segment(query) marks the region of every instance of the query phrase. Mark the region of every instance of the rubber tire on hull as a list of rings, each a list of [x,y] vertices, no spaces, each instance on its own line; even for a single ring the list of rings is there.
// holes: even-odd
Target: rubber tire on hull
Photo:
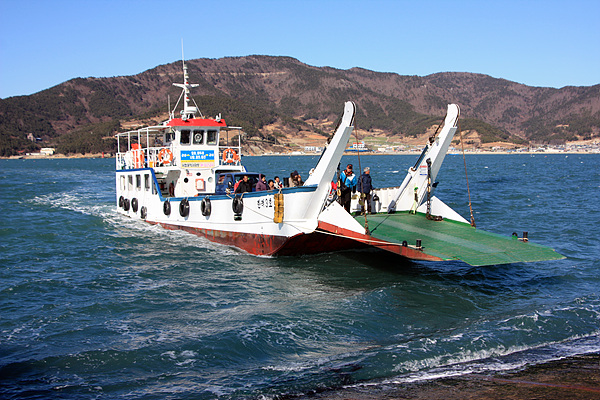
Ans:
[[[138,202],[137,198],[133,198],[131,202],[131,207],[133,211],[137,213],[139,205]]]
[[[235,196],[233,200],[232,207],[234,214],[239,215],[241,215],[243,212],[244,205],[243,204],[243,200],[241,196]]]
[[[185,198],[180,202],[179,207],[179,212],[182,217],[186,217],[189,215],[190,211],[190,207],[188,199]]]
[[[171,213],[171,208],[170,201],[168,200],[166,200],[163,205],[163,211],[166,216],[169,216]]]
[[[201,205],[201,212],[203,216],[207,217],[211,215],[211,202],[209,197],[207,196],[202,200]]]

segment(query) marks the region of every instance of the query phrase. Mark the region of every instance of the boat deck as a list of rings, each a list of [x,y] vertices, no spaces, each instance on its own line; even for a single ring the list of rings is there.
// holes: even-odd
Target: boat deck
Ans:
[[[437,221],[428,220],[424,214],[410,214],[406,212],[402,213],[368,215],[368,224],[372,237],[379,240],[400,244],[404,241],[411,247],[416,245],[417,239],[421,240],[422,252],[442,260],[460,260],[471,265],[476,266],[561,259],[566,258],[550,248],[529,242],[524,242],[512,237],[508,237],[475,229],[467,224],[449,220]],[[365,222],[364,216],[356,216],[355,219],[364,226]],[[375,246],[390,250],[390,246],[380,246]]]

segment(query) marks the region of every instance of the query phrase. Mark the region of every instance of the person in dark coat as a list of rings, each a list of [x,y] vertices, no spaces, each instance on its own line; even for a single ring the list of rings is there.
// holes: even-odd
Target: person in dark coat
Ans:
[[[236,189],[235,188],[235,193],[240,193],[251,192],[252,190],[252,184],[249,180],[248,176],[244,175],[242,179],[243,180],[240,180],[238,185]]]
[[[364,202],[368,203],[367,204],[367,212],[372,213],[371,205],[372,189],[372,179],[370,175],[370,167],[365,167],[363,173],[360,177],[358,183],[358,190],[361,194],[361,199],[363,203],[362,209],[363,213],[365,209]]]
[[[267,184],[265,175],[261,174],[259,176],[259,180],[256,185],[256,191],[263,191],[268,190],[268,186]]]

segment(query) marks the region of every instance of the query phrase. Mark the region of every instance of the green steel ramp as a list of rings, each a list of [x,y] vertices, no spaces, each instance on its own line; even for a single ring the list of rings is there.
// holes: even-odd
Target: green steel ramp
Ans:
[[[460,260],[473,266],[477,266],[562,259],[566,258],[548,247],[475,229],[468,224],[449,220],[435,221],[427,219],[425,215],[420,213],[412,214],[401,212],[402,213],[368,215],[368,225],[372,238],[382,241],[401,244],[406,241],[409,247],[415,247],[417,240],[421,240],[421,251],[426,254],[444,260]],[[365,222],[364,216],[356,216],[355,219],[364,226]],[[397,253],[389,247],[375,245]]]

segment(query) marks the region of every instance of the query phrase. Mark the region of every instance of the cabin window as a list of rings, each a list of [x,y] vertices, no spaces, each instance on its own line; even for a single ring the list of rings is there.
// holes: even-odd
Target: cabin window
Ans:
[[[190,143],[190,130],[181,130],[181,136],[180,143],[183,145],[189,145]]]
[[[132,175],[128,175],[128,189],[129,191],[133,190],[133,177]]]
[[[141,175],[137,174],[136,177],[136,186],[137,190],[140,190],[141,188]]]
[[[195,130],[193,134],[193,144],[197,145],[199,144],[203,144],[204,132],[203,130]]]
[[[216,145],[217,143],[217,130],[208,130],[207,133],[207,139],[206,141],[208,145]]]
[[[150,188],[150,178],[149,174],[145,174],[144,177],[144,186],[146,191],[148,191]]]
[[[124,175],[121,175],[120,179],[121,187],[121,191],[125,191],[126,189],[126,180]]]
[[[166,142],[170,142],[174,140],[175,138],[175,133],[172,131],[168,131],[165,136],[165,140]]]

